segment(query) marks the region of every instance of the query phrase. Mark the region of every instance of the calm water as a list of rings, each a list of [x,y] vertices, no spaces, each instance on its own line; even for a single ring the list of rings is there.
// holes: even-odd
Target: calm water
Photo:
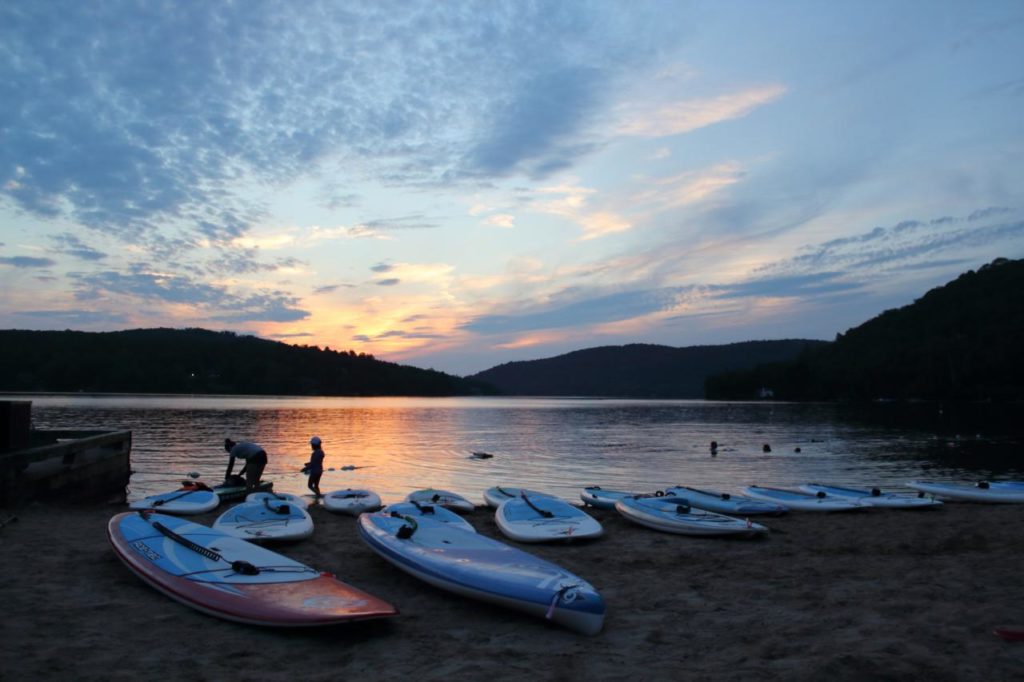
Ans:
[[[522,486],[547,491],[576,501],[580,487],[594,484],[613,489],[650,491],[675,483],[735,492],[748,483],[789,486],[811,481],[896,487],[915,476],[947,480],[1024,476],[1020,434],[984,434],[976,424],[951,424],[937,407],[923,407],[927,418],[908,418],[882,406],[867,414],[834,405],[684,401],[500,398],[332,398],[193,396],[10,396],[33,401],[34,428],[130,429],[134,432],[130,500],[174,487],[188,472],[197,471],[211,485],[222,480],[227,458],[222,446],[224,438],[259,441],[271,456],[264,477],[274,481],[277,491],[305,493],[305,477],[298,471],[309,456],[308,439],[314,434],[323,438],[326,457],[322,490],[362,486],[377,491],[388,502],[400,500],[410,490],[428,486],[451,489],[481,503],[483,490],[492,485]],[[493,453],[493,459],[473,459],[472,451]],[[711,440],[720,443],[717,457],[708,454]],[[765,442],[771,445],[771,454],[761,452]],[[342,466],[367,467],[340,472]]]

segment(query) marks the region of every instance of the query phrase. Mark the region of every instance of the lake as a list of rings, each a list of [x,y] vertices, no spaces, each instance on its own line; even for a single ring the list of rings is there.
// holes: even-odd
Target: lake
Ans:
[[[301,467],[308,460],[310,436],[321,436],[326,454],[322,491],[361,486],[377,491],[386,503],[396,501],[415,488],[432,487],[454,490],[481,504],[483,490],[493,485],[520,486],[550,492],[575,501],[584,485],[647,492],[671,485],[686,485],[733,492],[748,484],[792,486],[811,481],[896,488],[915,477],[945,480],[1024,477],[1020,434],[999,426],[987,432],[985,420],[953,419],[941,405],[849,407],[829,404],[546,398],[348,398],[114,395],[33,395],[4,398],[32,400],[34,428],[133,430],[131,500],[172,488],[190,472],[199,472],[211,486],[222,480],[227,461],[223,439],[259,441],[270,457],[264,476],[281,492],[307,493]],[[473,459],[473,451],[492,453],[493,459]],[[710,456],[709,442],[719,443],[718,456]],[[341,472],[343,466],[365,467]]]

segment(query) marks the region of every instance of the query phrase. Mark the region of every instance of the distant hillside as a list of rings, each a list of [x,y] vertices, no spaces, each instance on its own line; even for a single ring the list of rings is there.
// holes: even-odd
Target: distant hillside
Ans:
[[[200,329],[143,329],[117,332],[38,331],[0,330],[0,391],[110,392],[350,396],[400,395],[421,396],[465,395],[493,392],[491,388],[434,370],[427,370],[380,361],[368,355],[285,344],[227,332],[216,332]]]
[[[809,350],[795,362],[761,366],[749,371],[726,373],[709,378],[706,391],[710,399],[730,399],[751,397],[762,387],[771,387],[777,399],[821,399],[868,400],[872,399],[1019,400],[1024,397],[1024,260],[998,259],[978,270],[967,272],[946,285],[931,290],[911,305],[885,312],[863,324],[839,335],[833,344]]]
[[[590,348],[546,359],[505,363],[474,375],[469,378],[493,385],[501,392],[508,395],[635,397],[660,398],[703,398],[706,376],[724,371],[750,368],[761,363],[793,360],[806,348],[819,346],[827,342],[804,340],[782,340],[777,341],[753,341],[726,345],[677,348],[659,345],[639,344]]]

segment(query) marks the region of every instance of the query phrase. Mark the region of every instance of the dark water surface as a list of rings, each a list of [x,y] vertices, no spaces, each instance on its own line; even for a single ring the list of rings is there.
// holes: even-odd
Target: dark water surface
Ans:
[[[197,471],[211,485],[222,480],[227,460],[222,444],[225,437],[261,442],[271,457],[265,474],[281,492],[307,493],[300,467],[308,460],[310,436],[323,438],[327,468],[320,487],[325,491],[349,487],[371,487],[387,502],[397,501],[412,489],[430,486],[454,490],[480,503],[483,490],[493,485],[530,487],[577,500],[580,487],[594,484],[613,489],[651,491],[669,485],[687,485],[733,492],[748,484],[792,486],[811,481],[899,488],[907,479],[974,480],[985,478],[1024,478],[1021,433],[1014,430],[1015,415],[994,417],[985,407],[969,415],[936,405],[849,407],[820,404],[520,398],[335,398],[215,396],[37,395],[11,397],[32,400],[34,428],[131,429],[133,436],[131,499],[172,488],[189,472]],[[493,453],[492,459],[473,459],[472,451]],[[718,456],[708,454],[712,439],[719,443]],[[345,465],[368,467],[340,472]],[[772,453],[761,452],[767,442]]]

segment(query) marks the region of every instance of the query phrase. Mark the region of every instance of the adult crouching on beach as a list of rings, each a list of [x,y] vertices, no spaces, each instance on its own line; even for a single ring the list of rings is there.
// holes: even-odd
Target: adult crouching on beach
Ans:
[[[229,460],[225,476],[225,483],[230,479],[236,458],[245,462],[239,474],[245,476],[247,492],[254,491],[258,486],[268,460],[265,450],[258,444],[251,442],[243,442],[237,443],[229,438],[224,440],[224,448],[229,454]]]

